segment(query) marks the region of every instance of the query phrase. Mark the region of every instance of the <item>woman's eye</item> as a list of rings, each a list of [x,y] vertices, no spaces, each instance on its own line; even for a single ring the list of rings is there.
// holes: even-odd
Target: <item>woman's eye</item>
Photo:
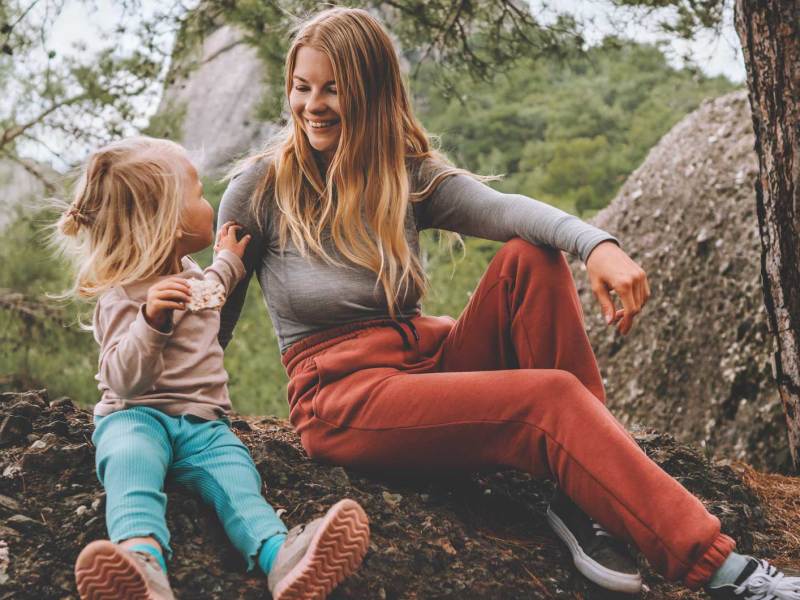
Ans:
[[[308,88],[304,86],[296,86],[295,88],[297,91],[304,92],[308,90]]]

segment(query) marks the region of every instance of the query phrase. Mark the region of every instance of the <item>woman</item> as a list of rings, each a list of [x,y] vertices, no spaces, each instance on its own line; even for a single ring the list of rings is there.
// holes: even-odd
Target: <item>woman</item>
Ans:
[[[607,321],[626,335],[650,293],[644,272],[621,250],[612,236],[556,209],[523,196],[498,193],[467,172],[450,166],[432,147],[410,108],[393,46],[381,25],[364,10],[335,8],[317,14],[300,28],[286,58],[286,88],[292,119],[283,135],[263,152],[246,160],[231,181],[220,206],[219,222],[239,221],[253,238],[243,259],[248,273],[223,308],[220,342],[226,346],[238,318],[250,276],[256,272],[278,337],[287,374],[291,420],[311,458],[360,468],[435,470],[505,466],[556,479],[559,489],[547,513],[554,530],[569,546],[578,569],[596,583],[613,590],[636,593],[642,584],[635,563],[618,539],[633,543],[662,575],[695,588],[704,586],[717,598],[800,598],[800,578],[786,578],[768,563],[734,553],[734,541],[720,532],[720,523],[689,492],[650,461],[604,406],[604,392],[596,361],[584,330],[580,303],[560,249],[581,256]],[[426,279],[418,256],[418,231],[433,228],[507,242],[494,258],[459,320],[419,314]],[[620,295],[624,309],[616,311],[609,293]]]

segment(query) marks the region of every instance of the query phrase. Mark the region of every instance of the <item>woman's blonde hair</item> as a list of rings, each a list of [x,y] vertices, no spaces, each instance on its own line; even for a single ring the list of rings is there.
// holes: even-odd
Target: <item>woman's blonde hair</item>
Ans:
[[[324,247],[324,238],[329,235],[341,256],[351,262],[375,272],[385,294],[390,315],[395,316],[398,305],[409,291],[423,295],[427,286],[424,271],[415,252],[410,248],[405,231],[409,202],[423,200],[447,176],[464,171],[451,166],[431,146],[428,135],[413,114],[394,47],[382,25],[365,10],[336,7],[321,12],[299,26],[287,55],[285,67],[285,90],[287,99],[291,91],[297,54],[301,47],[311,47],[326,54],[332,65],[340,106],[341,133],[336,151],[324,173],[305,134],[301,121],[294,115],[283,132],[261,152],[249,157],[232,170],[230,177],[258,161],[266,160],[269,166],[252,197],[252,209],[262,229],[266,202],[274,202],[277,208],[280,245],[284,248],[289,238],[304,255],[310,252],[331,263],[339,264]],[[416,173],[426,158],[438,159],[447,166],[419,190],[410,190],[409,170]]]
[[[77,272],[73,287],[67,293],[90,299],[117,285],[123,285],[161,274],[174,267],[176,232],[180,229],[182,200],[184,196],[186,174],[179,158],[187,155],[180,145],[167,140],[140,136],[114,142],[93,153],[89,158],[76,186],[72,203],[62,205],[63,212],[55,226],[52,238],[61,251],[73,260]]]

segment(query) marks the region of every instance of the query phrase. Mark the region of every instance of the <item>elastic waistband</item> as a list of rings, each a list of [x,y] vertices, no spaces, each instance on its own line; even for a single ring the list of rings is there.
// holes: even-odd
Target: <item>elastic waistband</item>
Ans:
[[[409,318],[404,318],[396,320],[384,318],[379,319],[354,322],[331,328],[312,334],[292,344],[281,357],[282,364],[288,369],[289,363],[317,353],[322,350],[338,343],[344,339],[349,339],[356,336],[361,331],[372,328],[389,327],[396,329],[400,323],[409,324],[415,337],[418,337]]]

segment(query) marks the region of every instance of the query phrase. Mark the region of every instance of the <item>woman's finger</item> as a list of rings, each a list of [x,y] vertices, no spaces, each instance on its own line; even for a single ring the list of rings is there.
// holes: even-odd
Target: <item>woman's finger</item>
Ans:
[[[640,310],[640,306],[636,301],[632,284],[629,284],[624,286],[622,290],[617,290],[623,305],[623,307],[625,314],[618,328],[621,334],[626,335],[630,330],[633,324],[633,320]]]
[[[604,321],[609,324],[613,321],[616,309],[608,288],[604,283],[600,282],[592,287],[593,292],[597,300],[600,305]]]

